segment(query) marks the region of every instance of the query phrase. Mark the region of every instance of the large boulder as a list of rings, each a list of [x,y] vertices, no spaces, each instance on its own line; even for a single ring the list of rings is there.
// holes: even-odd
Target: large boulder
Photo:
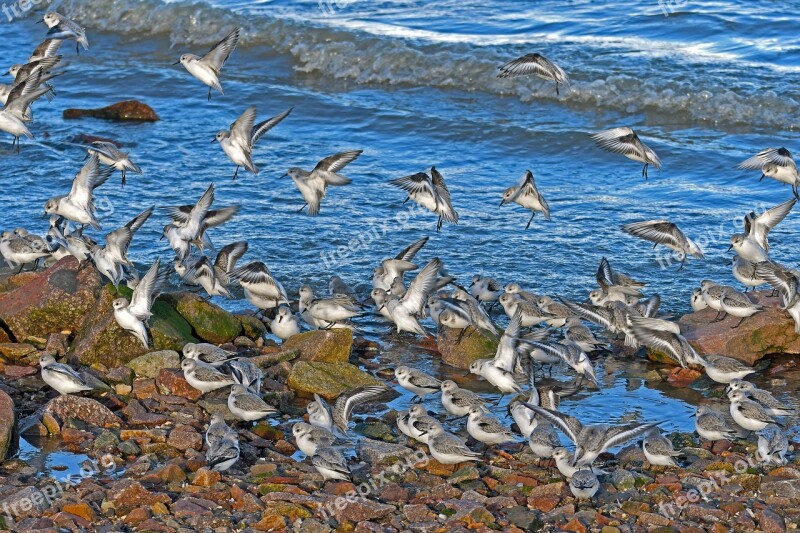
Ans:
[[[105,428],[120,427],[123,422],[120,418],[99,402],[91,398],[72,395],[59,395],[46,404],[42,416],[48,426],[47,420],[55,422],[59,428],[67,421],[72,418],[93,426]],[[48,428],[55,434],[54,428]]]
[[[296,350],[300,352],[300,360],[333,363],[346,363],[349,359],[353,342],[352,330],[348,328],[337,328],[329,330],[315,330],[295,335],[286,340],[281,346],[284,351]]]
[[[719,354],[731,357],[750,365],[764,357],[774,354],[800,354],[800,336],[795,331],[795,324],[785,311],[779,309],[781,302],[779,298],[771,298],[768,291],[757,291],[750,293],[751,300],[764,306],[764,310],[746,319],[739,327],[733,328],[741,319],[730,316],[719,322],[712,322],[716,315],[716,310],[708,309],[684,315],[679,321],[682,333],[692,345],[702,354]]]
[[[237,317],[218,306],[205,300],[196,294],[183,292],[170,294],[164,297],[186,321],[191,327],[195,336],[204,341],[218,345],[232,341],[242,333],[242,323]]]
[[[138,378],[157,378],[162,368],[169,368],[175,369],[180,367],[180,357],[177,351],[169,350],[161,350],[163,351],[152,352],[138,357],[130,361],[125,365],[132,370]]]
[[[0,463],[8,457],[15,453],[18,447],[17,419],[13,401],[6,392],[0,391]]]
[[[289,375],[287,384],[290,389],[300,394],[308,396],[316,393],[322,397],[330,400],[334,399],[344,392],[351,389],[364,386],[381,385],[381,381],[351,364],[347,363],[336,363],[299,361],[293,366]]]
[[[149,329],[152,337],[153,347],[147,348],[134,336],[121,328],[114,318],[112,304],[113,300],[118,297],[130,299],[131,291],[127,287],[119,286],[119,295],[114,294],[114,288],[109,285],[102,291],[93,311],[87,318],[83,326],[77,334],[73,351],[82,365],[101,364],[109,368],[123,366],[133,359],[152,351],[167,350],[180,351],[187,342],[199,342],[193,335],[191,326],[186,321],[164,297],[159,297],[154,303],[152,310],[153,314],[149,323]]]
[[[441,353],[443,361],[449,365],[457,368],[468,369],[471,363],[478,359],[495,357],[499,340],[498,335],[491,335],[482,330],[471,327],[458,340],[462,330],[441,327],[437,340],[437,349]]]
[[[98,298],[102,290],[102,283],[99,273],[89,266],[78,271],[78,261],[73,257],[65,257],[46,270],[17,275],[5,279],[4,292],[0,292],[0,321],[4,324],[3,329],[7,330],[15,338],[21,340],[27,337],[46,337],[51,333],[67,330],[74,332],[81,328],[87,316],[95,309]]]

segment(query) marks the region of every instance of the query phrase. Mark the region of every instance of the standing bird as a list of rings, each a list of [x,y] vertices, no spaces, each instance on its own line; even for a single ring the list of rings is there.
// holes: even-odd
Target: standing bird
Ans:
[[[573,495],[576,499],[591,500],[600,489],[600,484],[594,472],[590,469],[579,469],[571,476],[569,483],[570,489]]]
[[[458,214],[453,208],[449,191],[443,176],[432,166],[430,176],[423,172],[393,180],[389,183],[406,191],[408,195],[404,203],[411,199],[424,208],[438,215],[437,232],[441,230],[444,221],[456,224],[458,223]]]
[[[301,332],[300,320],[293,313],[289,306],[285,305],[280,305],[277,310],[275,318],[269,321],[270,331],[279,338],[284,341]]]
[[[749,431],[758,431],[762,430],[769,424],[775,424],[775,421],[760,404],[750,399],[743,391],[735,390],[728,393],[730,404],[730,413],[734,421],[741,427]]]
[[[181,364],[185,379],[190,386],[204,393],[230,386],[237,384],[232,377],[217,370],[216,368],[193,359],[184,359]]]
[[[331,447],[320,447],[311,458],[312,464],[323,477],[326,480],[338,480],[349,481],[352,477],[345,457],[338,449]]]
[[[427,395],[432,394],[441,390],[442,382],[439,380],[419,370],[405,366],[400,366],[395,369],[395,375],[400,386],[411,392],[415,395],[415,401],[421,401]]]
[[[227,403],[228,407],[232,414],[241,420],[248,421],[254,421],[280,412],[272,406],[268,404],[259,396],[249,391],[246,386],[237,383],[231,386]]]
[[[758,388],[753,384],[736,377],[729,382],[726,392],[734,390],[738,390],[742,391],[754,401],[762,405],[767,413],[773,416],[790,416],[794,415],[795,411],[791,405],[781,401],[776,398],[768,391]]]
[[[163,289],[169,275],[169,269],[160,265],[160,259],[157,259],[133,291],[130,303],[124,298],[119,298],[113,301],[114,316],[116,321],[121,328],[131,333],[140,340],[145,348],[149,348],[149,337],[146,324],[147,320],[152,316],[151,308],[155,299]]]
[[[731,428],[721,413],[706,405],[702,405],[697,408],[695,415],[695,430],[701,438],[711,441],[726,440],[732,441],[737,435],[736,431]]]
[[[131,161],[129,154],[122,151],[113,142],[99,141],[93,141],[87,150],[89,155],[96,155],[102,164],[109,166],[121,172],[121,183],[123,188],[126,183],[126,171],[130,171],[140,175],[142,172],[141,168]]]
[[[39,359],[42,380],[62,395],[70,394],[94,389],[76,372],[76,371],[67,365],[61,363],[57,363],[55,359],[52,355],[42,355]]]
[[[550,209],[548,204],[544,197],[538,190],[532,172],[527,169],[519,184],[511,187],[504,191],[500,206],[510,203],[515,203],[527,209],[531,210],[532,214],[527,224],[525,229],[528,230],[537,212],[542,213],[546,220],[550,221]]]
[[[222,130],[217,133],[214,140],[220,143],[221,147],[232,162],[237,165],[233,178],[237,178],[240,167],[243,167],[254,174],[258,174],[259,170],[255,165],[252,159],[252,149],[262,136],[289,115],[293,108],[266,120],[256,125],[256,106],[251,106],[230,126],[230,130]]]
[[[338,173],[362,154],[362,150],[353,150],[328,156],[322,160],[310,172],[297,167],[290,168],[284,176],[291,177],[306,203],[297,211],[299,212],[307,207],[307,214],[311,216],[319,215],[321,201],[326,195],[328,186],[344,186],[350,184],[352,180]]]
[[[41,22],[45,23],[49,29],[47,36],[50,39],[60,39],[62,40],[71,39],[76,41],[76,51],[79,55],[81,45],[85,50],[89,50],[89,44],[84,29],[73,21],[57,12],[47,12],[44,16]]]
[[[190,74],[202,82],[209,87],[208,94],[208,100],[210,101],[212,88],[224,94],[222,86],[219,79],[220,71],[238,44],[241,28],[237,28],[211,48],[211,49],[205,56],[201,57],[191,54],[183,54],[175,64],[182,64]]]
[[[779,466],[786,464],[787,460],[785,456],[789,447],[789,443],[787,435],[781,431],[779,427],[774,424],[769,424],[765,428],[758,432],[758,439],[757,450],[755,454],[757,460],[763,463]]]
[[[545,80],[551,80],[555,82],[557,95],[559,95],[559,85],[564,85],[568,90],[570,86],[570,81],[565,71],[560,67],[545,57],[537,53],[530,53],[509,62],[499,67],[500,72],[497,77],[502,78],[516,77],[527,75],[534,75]]]
[[[468,432],[474,439],[490,446],[493,445],[516,441],[517,437],[504,425],[496,418],[492,415],[482,406],[474,406],[470,408],[466,427]]]
[[[790,152],[785,148],[768,148],[749,158],[738,165],[737,168],[742,169],[756,169],[761,170],[762,174],[759,181],[766,177],[791,185],[795,198],[800,200],[800,195],[798,192],[798,186],[800,186],[800,175],[798,172],[797,166]]]
[[[621,227],[622,231],[635,237],[655,243],[653,247],[654,249],[659,243],[676,252],[681,262],[678,270],[681,270],[688,255],[701,259],[705,258],[703,252],[695,242],[687,237],[677,225],[667,220],[652,220],[626,224]]]
[[[607,151],[620,154],[632,160],[644,163],[642,175],[646,180],[648,176],[647,171],[649,165],[653,165],[657,169],[661,169],[661,162],[658,156],[652,149],[642,142],[634,130],[628,127],[619,127],[595,133],[591,136],[597,145]]]
[[[672,442],[661,434],[658,428],[653,428],[646,433],[642,443],[642,449],[647,460],[651,465],[658,466],[669,466],[674,467],[678,466],[673,458],[682,454],[674,450]]]
[[[467,447],[459,437],[445,431],[441,425],[432,427],[428,434],[428,446],[432,457],[441,464],[456,464],[480,459],[482,455],[471,450]]]
[[[205,441],[207,446],[206,459],[209,466],[213,470],[220,472],[226,471],[238,461],[240,453],[238,433],[226,424],[222,415],[218,414],[214,414],[211,418],[211,422],[205,434]]]

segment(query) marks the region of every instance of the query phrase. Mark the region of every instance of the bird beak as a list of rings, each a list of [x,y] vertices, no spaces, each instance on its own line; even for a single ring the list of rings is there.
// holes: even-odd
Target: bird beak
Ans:
[[[44,23],[44,22],[43,18],[42,20],[40,20],[36,22],[37,24]]]
[[[47,218],[48,215],[45,211],[41,216],[40,218],[43,219]]]
[[[282,175],[278,178],[280,179],[281,178],[288,177],[288,173],[286,173]]]
[[[173,63],[172,64],[172,65],[176,65],[180,64],[180,60],[177,61]]]
[[[216,137],[215,139],[214,137],[211,141],[211,143],[213,143],[217,141]]]
[[[504,199],[500,202],[499,206],[503,206],[505,203],[505,199]]]
[[[696,417],[696,412],[689,415],[691,417]]]
[[[733,248],[733,244],[730,244],[727,250],[728,251],[729,251]]]

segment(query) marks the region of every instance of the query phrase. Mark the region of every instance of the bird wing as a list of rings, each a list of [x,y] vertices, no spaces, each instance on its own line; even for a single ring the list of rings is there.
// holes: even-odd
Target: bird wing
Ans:
[[[346,166],[357,158],[362,152],[362,150],[353,150],[332,155],[325,158],[318,163],[312,171],[311,174],[318,176],[324,180],[326,184],[337,185],[346,185],[351,181],[337,174]]]
[[[42,58],[51,57],[55,56],[63,41],[59,39],[48,38],[43,41],[36,47],[31,56],[32,57],[38,57]]]
[[[621,227],[622,231],[629,234],[645,240],[659,244],[667,245],[681,248],[685,239],[683,232],[673,223],[666,220],[653,220],[626,224]]]
[[[199,60],[205,63],[210,67],[218,74],[237,45],[240,37],[241,28],[237,28],[210,49],[211,50]]]
[[[160,257],[156,260],[134,289],[129,307],[129,311],[140,320],[144,320],[150,316],[150,310],[153,302],[163,288],[169,275],[169,269],[160,265]]]
[[[99,159],[96,155],[92,155],[77,174],[73,180],[69,196],[74,203],[87,206],[91,204],[92,192],[93,190],[107,181],[113,171],[113,167],[108,167],[100,168]]]
[[[419,314],[422,310],[429,296],[434,289],[439,271],[443,265],[439,258],[434,258],[420,271],[410,285],[406,293],[401,300],[401,305],[410,313],[415,314]]]
[[[784,219],[792,209],[797,200],[793,198],[769,209],[757,216],[751,219],[751,223],[750,230],[748,235],[756,241],[764,250],[769,251],[768,237],[769,231]]]
[[[410,263],[422,247],[428,242],[429,238],[428,236],[425,236],[401,251],[394,259],[405,261]]]
[[[630,127],[618,127],[596,133],[590,136],[597,145],[608,151],[624,155],[633,155],[640,156],[644,155],[639,145],[640,141],[636,133]]]
[[[255,106],[250,106],[230,125],[231,140],[241,147],[248,150],[252,147],[251,140],[257,111]]]
[[[413,175],[407,176],[390,181],[389,183],[406,191],[409,195],[414,194],[423,194],[434,198],[434,190],[429,176],[425,172],[420,172]]]
[[[766,164],[771,163],[785,167],[792,167],[796,168],[796,164],[790,152],[785,148],[768,148],[749,158],[738,165],[737,168],[744,169],[760,169]]]
[[[293,109],[293,107],[280,114],[266,120],[258,124],[252,129],[252,133],[249,145],[254,146],[261,137],[268,131],[277,125],[291,113]]]
[[[568,84],[568,78],[565,72],[559,67],[543,56],[537,53],[531,53],[513,60],[499,67],[500,72],[498,75],[499,78],[513,77],[532,74],[542,77],[556,79],[563,83]]]
[[[576,418],[566,414],[550,410],[524,402],[520,402],[524,405],[552,423],[561,429],[564,433],[573,443],[577,445],[579,441],[579,436],[583,426],[581,422]]]
[[[386,392],[389,388],[383,385],[356,388],[341,394],[337,399],[334,405],[334,422],[339,429],[347,434],[347,425],[353,410],[357,406],[372,400]]]
[[[437,205],[439,208],[439,214],[445,221],[456,223],[458,222],[458,215],[452,207],[451,197],[443,176],[432,166],[431,171],[432,184],[437,198]]]
[[[662,422],[657,423],[637,424],[628,424],[621,426],[613,427],[608,430],[605,436],[605,448],[611,448],[629,441],[647,432],[647,431],[661,423]]]
[[[233,269],[238,261],[247,251],[249,246],[246,241],[239,241],[229,244],[222,248],[218,254],[214,265],[223,272],[230,273]]]

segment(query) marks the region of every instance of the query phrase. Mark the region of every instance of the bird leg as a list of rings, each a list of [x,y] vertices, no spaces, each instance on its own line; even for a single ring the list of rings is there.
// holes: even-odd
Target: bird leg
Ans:
[[[504,396],[504,394],[501,394],[497,401],[496,401],[494,405],[496,406],[499,405],[502,400]]]
[[[298,213],[303,211],[303,209],[305,209],[308,205],[308,203],[306,203],[297,211]]]
[[[534,210],[527,224],[525,229],[528,230],[535,216],[536,212]]]
[[[241,166],[237,165],[233,178],[235,180],[237,179],[238,175],[238,174],[240,167]]]
[[[124,168],[121,173],[121,184],[123,188],[126,184],[126,172]]]
[[[649,164],[647,163],[645,163],[642,173],[642,174],[646,181],[648,177],[648,175],[647,171]]]
[[[740,321],[734,326],[733,325],[731,329],[735,329],[739,327],[744,321],[746,317],[742,317]]]
[[[210,101],[211,97],[211,87],[209,87],[207,100]]]

